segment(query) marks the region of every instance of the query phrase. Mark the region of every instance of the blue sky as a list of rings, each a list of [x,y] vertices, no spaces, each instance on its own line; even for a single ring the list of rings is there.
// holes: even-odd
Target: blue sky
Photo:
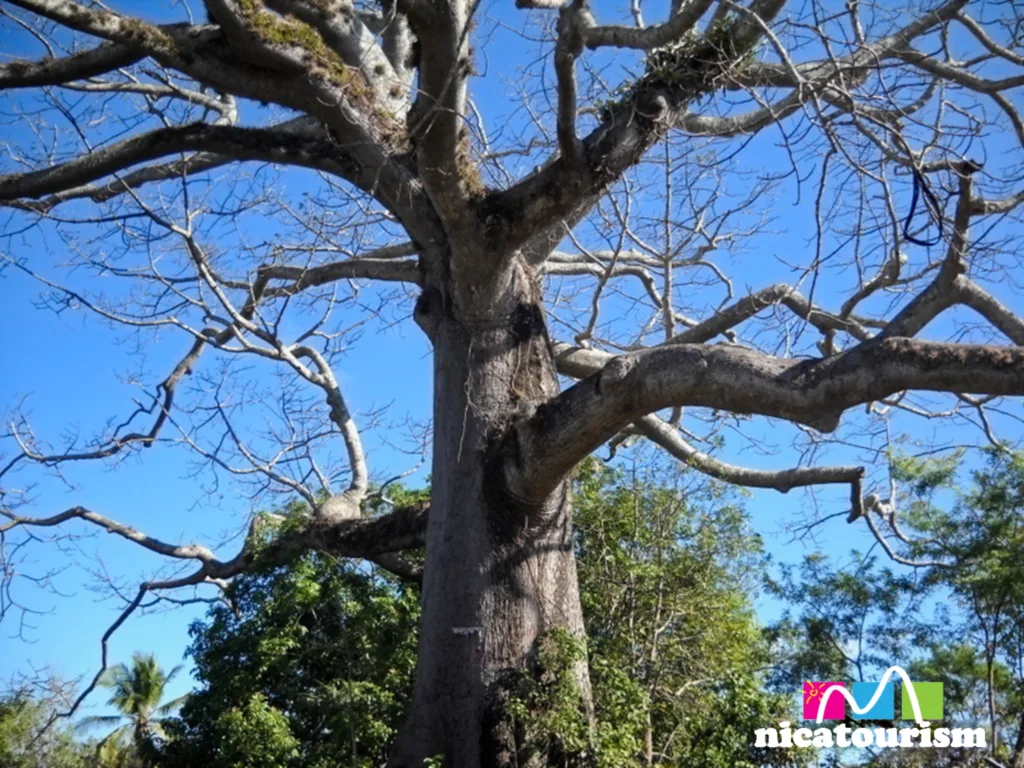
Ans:
[[[0,359],[6,361],[0,374],[0,403],[9,407],[23,401],[36,433],[57,443],[69,431],[89,436],[130,413],[139,391],[125,376],[141,368],[149,385],[162,379],[188,346],[187,338],[170,334],[132,338],[96,318],[70,311],[58,315],[38,307],[39,286],[23,273],[7,267],[0,276]],[[51,582],[61,596],[23,586],[16,592],[32,610],[21,627],[15,610],[0,628],[0,675],[48,667],[67,679],[88,675],[97,668],[100,637],[124,604],[96,587],[96,574],[111,576],[127,596],[160,565],[151,554],[115,537],[93,534],[63,547],[36,545],[27,564],[31,573],[58,571]],[[187,451],[159,445],[116,464],[80,464],[66,468],[66,482],[35,473],[30,514],[48,515],[79,504],[169,541],[224,542],[218,553],[230,556],[239,545],[232,537],[255,507],[239,488],[226,482],[211,491],[208,476],[195,477]],[[351,409],[359,416],[388,405],[385,421],[398,429],[366,435],[371,467],[379,478],[406,471],[419,460],[399,450],[403,422],[429,419],[431,363],[429,347],[418,328],[409,320],[371,325],[340,361],[337,371]],[[814,231],[807,193],[800,199],[789,181],[776,188],[769,227],[723,263],[732,267],[737,294],[793,278],[792,262],[808,263]],[[492,131],[512,135],[527,123],[513,99],[524,45],[510,29],[523,29],[525,17],[508,2],[487,2],[487,34],[476,55],[483,77],[474,93]],[[867,549],[872,544],[866,531],[836,520],[817,530],[818,538],[794,543],[784,526],[814,513],[815,500],[798,490],[786,495],[761,490],[750,494],[748,506],[754,528],[764,536],[769,553],[779,561],[793,562],[819,546],[844,563],[851,548]],[[202,604],[132,616],[110,641],[111,660],[127,660],[134,650],[153,651],[167,668],[182,661],[189,623],[205,611]],[[58,266],[68,245],[48,226],[0,241],[4,252],[49,276],[67,280],[75,288],[93,284],[82,273],[66,274]],[[763,468],[791,466],[800,458],[787,446],[790,431],[758,419],[738,425],[776,451],[764,452],[729,432],[723,458]],[[739,164],[756,174],[785,169],[788,159],[774,132],[766,130],[739,156]],[[923,437],[953,443],[975,439],[962,426],[924,425]],[[820,514],[845,513],[846,488],[833,488],[816,493]],[[309,174],[285,173],[278,179],[283,193],[298,199],[312,182]],[[244,219],[247,237],[257,238],[277,232],[254,215]],[[1014,284],[987,285],[1006,305],[1021,307]],[[824,272],[818,290],[823,297],[849,277]],[[827,461],[855,461],[860,451],[854,446],[829,451]],[[35,53],[25,38],[12,36],[6,51]],[[762,600],[759,613],[766,622],[777,616],[782,606]],[[121,2],[116,7],[154,12],[155,3]],[[939,337],[951,327],[946,319],[928,331]],[[658,18],[658,3],[644,7],[649,19]],[[190,686],[188,675],[180,677],[174,694]],[[597,4],[607,19],[616,13],[609,4]],[[0,219],[8,232],[20,219]],[[812,154],[804,161],[809,168],[821,160]],[[409,482],[425,482],[422,469]],[[255,121],[260,112],[249,108],[247,115]],[[102,692],[90,701],[95,706],[103,701]],[[538,44],[524,44],[532,56]],[[742,193],[742,179],[731,192]],[[412,308],[408,301],[393,312]]]

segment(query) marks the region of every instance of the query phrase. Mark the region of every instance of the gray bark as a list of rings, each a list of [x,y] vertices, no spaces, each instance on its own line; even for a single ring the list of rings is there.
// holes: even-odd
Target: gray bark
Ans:
[[[431,509],[426,538],[427,559],[423,583],[423,616],[414,704],[390,765],[416,767],[426,758],[444,754],[445,765],[466,766],[515,765],[515,736],[500,707],[501,682],[506,673],[523,667],[539,635],[558,626],[580,635],[584,634],[572,543],[572,515],[568,483],[562,482],[541,502],[529,505],[508,495],[494,460],[496,441],[514,419],[557,392],[554,364],[534,283],[526,268],[515,266],[490,318],[469,320],[446,297],[420,303],[419,321],[429,329],[434,342],[434,442]],[[581,691],[588,691],[586,669],[580,670]]]

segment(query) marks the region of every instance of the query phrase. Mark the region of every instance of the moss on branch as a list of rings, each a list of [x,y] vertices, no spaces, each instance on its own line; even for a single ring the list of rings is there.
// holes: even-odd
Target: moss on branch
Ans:
[[[292,16],[284,16],[266,9],[262,0],[236,0],[249,32],[270,47],[299,48],[303,70],[313,77],[320,77],[342,90],[345,96],[366,115],[372,118],[383,135],[393,138],[400,132],[396,126],[394,115],[378,103],[373,86],[358,68],[345,63],[340,55],[327,44],[321,35],[313,26]],[[331,11],[331,3],[325,0],[318,5],[321,12],[325,14]]]

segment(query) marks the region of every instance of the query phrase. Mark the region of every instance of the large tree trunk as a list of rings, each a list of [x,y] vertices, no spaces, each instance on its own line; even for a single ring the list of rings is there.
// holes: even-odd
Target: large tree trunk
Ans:
[[[436,295],[428,309],[434,348],[434,445],[431,508],[428,525],[423,593],[424,608],[413,706],[390,765],[421,768],[425,758],[443,756],[445,766],[465,768],[518,765],[514,732],[501,710],[502,686],[509,670],[523,670],[538,635],[558,626],[582,637],[583,627],[572,544],[571,505],[566,483],[540,508],[527,508],[504,494],[494,464],[497,440],[511,420],[532,404],[551,396],[557,388],[552,357],[533,280],[525,267],[519,266],[487,313],[469,320]],[[584,699],[590,694],[584,667],[578,672]]]

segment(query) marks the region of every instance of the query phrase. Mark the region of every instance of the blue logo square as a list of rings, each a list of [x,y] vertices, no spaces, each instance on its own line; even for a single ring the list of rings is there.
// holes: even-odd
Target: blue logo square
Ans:
[[[879,689],[880,682],[853,682],[851,692],[857,708],[852,711],[853,718],[859,720],[890,720],[895,719],[895,688],[894,683],[887,683]],[[878,697],[874,705],[862,714],[858,714],[858,710],[863,709],[869,705],[877,692],[879,691]]]

